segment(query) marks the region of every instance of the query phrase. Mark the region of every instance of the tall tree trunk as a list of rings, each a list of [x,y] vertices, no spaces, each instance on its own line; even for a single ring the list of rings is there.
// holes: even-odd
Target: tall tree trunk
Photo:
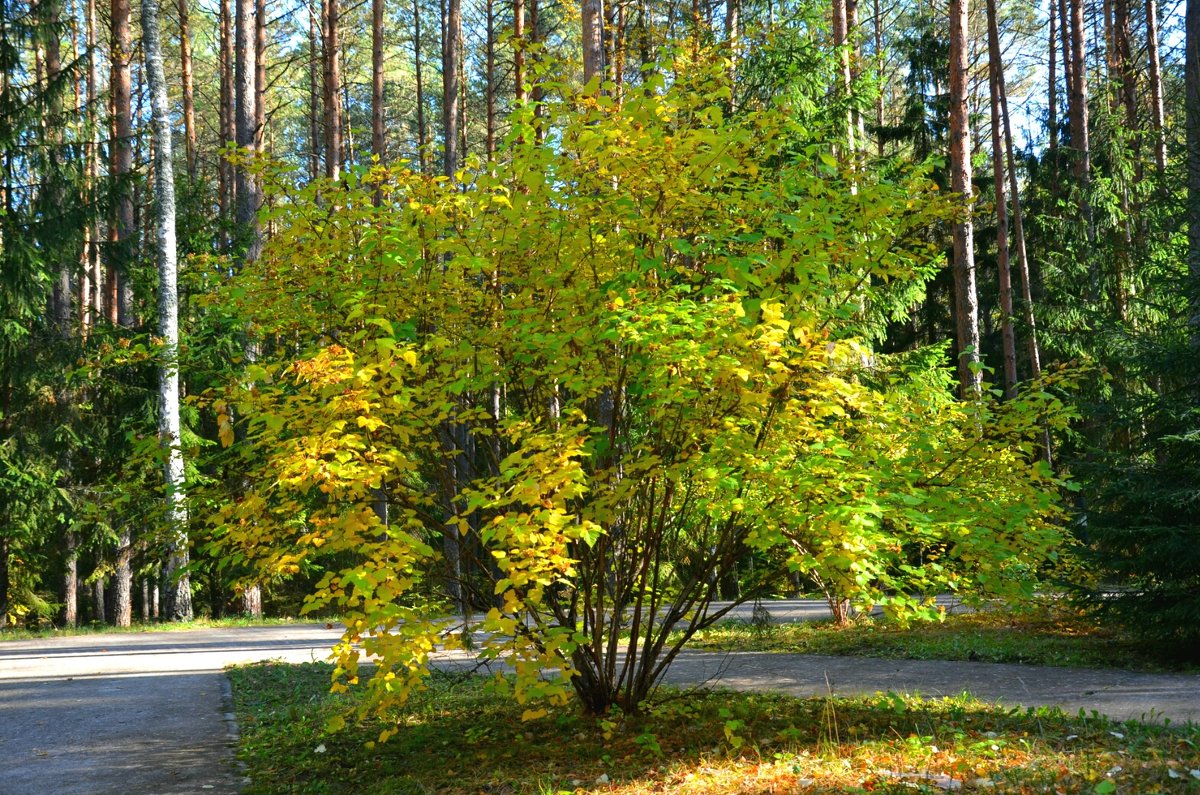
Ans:
[[[323,146],[323,138],[320,125],[322,111],[321,104],[322,88],[320,48],[318,44],[318,14],[310,8],[309,20],[309,143],[311,148],[309,155],[309,176],[313,181],[321,175],[321,154]]]
[[[1151,118],[1154,134],[1154,147],[1156,167],[1160,180],[1166,170],[1166,143],[1164,131],[1165,120],[1161,62],[1160,55],[1156,0],[1146,0],[1147,40],[1149,67],[1149,81],[1151,108]]]
[[[1084,0],[1069,0],[1071,15],[1072,88],[1069,112],[1073,169],[1078,197],[1079,212],[1085,226],[1085,232],[1091,249],[1095,244],[1095,232],[1090,194],[1091,178],[1091,157],[1090,146],[1086,33],[1084,11]],[[1099,297],[1099,271],[1095,257],[1088,257],[1087,296],[1091,301]]]
[[[132,42],[130,28],[130,0],[112,0],[110,52],[111,67],[110,88],[113,107],[113,141],[111,147],[111,174],[117,186],[116,215],[111,234],[115,259],[109,265],[110,297],[109,316],[112,322],[124,326],[132,325],[132,286],[128,272],[133,260],[132,251],[133,239],[136,232],[131,181],[133,164],[133,144],[131,98],[131,72]]]
[[[1063,75],[1064,95],[1069,136],[1071,129],[1071,104],[1074,100],[1073,96],[1074,84],[1074,60],[1071,45],[1071,18],[1069,10],[1069,0],[1057,0],[1058,17],[1061,49],[1061,63]]]
[[[850,52],[848,44],[849,36],[849,28],[847,6],[847,0],[832,0],[832,22],[833,44],[838,50],[839,64],[839,99],[843,102],[848,102],[851,90],[851,73]],[[855,140],[853,115],[847,108],[846,115],[846,137],[848,151],[854,151],[856,144]]]
[[[256,46],[257,34],[254,15],[255,0],[236,0],[235,15],[235,60],[234,75],[235,91],[236,143],[239,148],[253,153],[257,151],[257,123],[258,97],[256,89]],[[244,165],[235,169],[237,197],[236,214],[239,245],[246,259],[257,259],[260,244],[257,223],[259,200],[257,180]]]
[[[1086,31],[1083,10],[1084,0],[1069,0],[1070,9],[1071,55],[1072,60],[1069,115],[1070,119],[1071,144],[1074,158],[1073,171],[1080,185],[1086,186],[1090,178],[1090,164],[1088,87],[1086,53]]]
[[[50,33],[45,40],[45,53],[46,85],[50,95],[48,118],[44,119],[46,133],[45,138],[51,173],[47,187],[52,207],[61,207],[65,202],[65,192],[58,165],[63,154],[61,130],[63,123],[63,93],[58,87],[61,75],[61,44],[59,34],[60,11],[59,0],[40,0],[36,8],[41,22]],[[50,297],[50,318],[59,337],[65,340],[71,336],[72,327],[71,312],[73,292],[71,283],[73,263],[64,257],[59,259]]]
[[[372,153],[381,164],[386,162],[385,140],[384,53],[384,0],[372,0]]]
[[[267,13],[266,8],[266,0],[255,0],[255,36],[254,59],[255,70],[254,117],[254,130],[255,152],[262,152],[266,133],[266,90],[267,86],[266,69],[268,53],[268,42],[266,34]]]
[[[729,50],[729,78],[731,90],[736,89],[739,63],[741,29],[740,10],[740,0],[725,0],[725,36]],[[734,91],[734,105],[736,108],[736,91]]]
[[[85,189],[89,203],[95,201],[95,193],[99,180],[101,151],[99,137],[99,120],[97,111],[98,87],[100,83],[99,62],[96,53],[98,44],[96,14],[96,0],[87,0],[86,6],[85,41],[87,51],[86,60],[86,118],[90,132],[88,141]],[[82,266],[88,277],[81,280],[80,329],[81,335],[85,340],[93,325],[103,316],[103,282],[104,266],[101,260],[99,247],[100,231],[99,220],[93,220],[85,231],[84,249]],[[83,286],[88,286],[89,293],[84,295]]]
[[[78,547],[76,534],[69,529],[64,535],[64,568],[61,592],[62,608],[60,615],[60,623],[62,627],[70,628],[78,626],[79,621],[78,608]]]
[[[458,168],[459,127],[460,113],[459,71],[461,32],[461,0],[442,0],[443,18],[442,54],[443,110],[443,174],[452,179]]]
[[[1048,61],[1048,124],[1049,136],[1048,149],[1051,163],[1055,162],[1058,143],[1058,106],[1057,83],[1057,47],[1058,23],[1057,4],[1054,0],[1050,0],[1048,4],[1049,10]]]
[[[158,335],[162,341],[162,360],[159,367],[159,439],[164,452],[164,472],[169,541],[164,573],[167,583],[165,614],[171,621],[190,620],[193,614],[189,579],[184,570],[188,560],[185,470],[181,447],[177,270],[177,255],[175,225],[175,196],[172,163],[171,123],[161,48],[157,0],[142,0],[142,19],[155,142],[155,245],[159,276],[158,297]],[[239,18],[239,35],[244,20]]]
[[[183,116],[185,135],[185,148],[186,164],[189,180],[194,182],[197,177],[197,144],[194,101],[192,50],[190,31],[188,4],[187,0],[177,0],[177,5],[180,29],[180,46]]]
[[[324,80],[323,100],[325,129],[325,171],[328,178],[336,180],[340,177],[343,144],[342,125],[339,26],[339,0],[324,0],[323,30]]]
[[[6,536],[0,536],[0,630],[8,626],[8,617],[10,605],[9,593],[11,585],[10,563],[11,557],[11,540]]]
[[[513,62],[515,97],[518,106],[523,104],[529,99],[525,79],[525,5],[524,0],[513,0],[513,38],[512,42],[513,50]]]
[[[583,74],[585,85],[598,75],[603,80],[603,66],[602,17],[600,0],[581,0],[582,28]],[[698,20],[694,20],[693,36],[699,36]]]
[[[123,528],[118,534],[116,554],[114,559],[112,621],[116,627],[130,627],[132,622],[132,597],[133,593],[132,562],[133,547],[131,534],[128,528]]]
[[[485,32],[486,39],[485,45],[485,157],[489,163],[494,160],[496,148],[496,97],[495,84],[496,80],[495,63],[495,0],[485,0],[486,27]]]
[[[425,114],[425,106],[422,58],[421,14],[420,0],[413,0],[414,26],[414,38],[413,42],[415,79],[418,145],[418,165],[421,173],[425,173],[428,143],[428,138]]]
[[[1186,131],[1188,252],[1187,256],[1189,321],[1193,349],[1200,351],[1200,0],[1187,0],[1185,19],[1185,123]]]
[[[236,142],[236,126],[234,118],[234,59],[233,13],[230,0],[220,0],[220,141],[222,148]],[[233,208],[236,203],[236,187],[232,166],[222,157],[219,162],[220,206],[221,220],[227,222],[231,217]],[[227,250],[230,242],[228,239],[224,241]]]
[[[954,226],[953,258],[959,383],[962,396],[968,398],[980,394],[981,380],[978,368],[980,339],[974,255],[972,209],[971,140],[968,113],[969,71],[967,28],[968,18],[968,0],[950,0],[949,86],[950,90],[950,159],[952,191],[960,200],[962,217]]]
[[[1001,312],[1002,352],[1005,396],[1010,399],[1016,396],[1017,370],[1016,342],[1013,326],[1013,300],[1008,236],[1009,230],[1004,167],[1005,155],[1001,117],[1001,88],[1004,78],[995,5],[995,0],[986,0],[986,9],[988,29],[989,69],[993,174],[997,222],[997,263],[999,275],[999,300]]]

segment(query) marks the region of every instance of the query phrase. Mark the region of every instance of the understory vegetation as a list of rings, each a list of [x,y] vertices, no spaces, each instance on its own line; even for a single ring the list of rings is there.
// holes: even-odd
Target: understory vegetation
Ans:
[[[469,674],[435,673],[408,704],[351,724],[335,736],[325,733],[325,721],[357,696],[328,694],[329,666],[267,664],[229,670],[242,737],[240,757],[251,780],[247,795],[342,793],[388,795],[505,793],[547,795],[592,791],[637,795],[667,792],[694,795],[781,793],[940,793],[948,791],[1011,793],[1182,793],[1200,790],[1200,728],[1114,722],[1098,715],[1067,715],[1055,710],[994,707],[966,697],[930,700],[887,693],[865,698],[792,698],[758,693],[659,691],[639,717],[614,712],[597,718],[572,709],[527,722],[520,719],[521,706],[488,690],[486,680]]]

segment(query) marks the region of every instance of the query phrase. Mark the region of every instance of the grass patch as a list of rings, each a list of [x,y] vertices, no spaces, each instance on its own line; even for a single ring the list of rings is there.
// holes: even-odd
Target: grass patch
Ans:
[[[914,659],[960,660],[1072,667],[1117,667],[1130,670],[1199,670],[1200,666],[1183,664],[1113,629],[1100,627],[1086,618],[1063,610],[1043,609],[1015,614],[999,611],[948,615],[943,622],[914,622],[906,628],[884,618],[863,617],[844,628],[827,621],[755,626],[742,622],[726,622],[697,634],[688,645],[692,649],[719,651],[760,651]]]
[[[328,665],[261,664],[229,670],[241,732],[240,755],[252,780],[246,794],[303,793],[543,795],[593,791],[631,795],[666,792],[693,795],[736,793],[940,793],[948,790],[997,793],[1200,793],[1200,727],[1165,728],[1043,709],[998,709],[965,698],[928,701],[890,694],[854,699],[832,698],[797,699],[767,694],[663,692],[644,716],[589,717],[573,711],[521,723],[522,706],[489,692],[480,678],[440,674],[408,705],[381,718],[354,723],[333,736],[322,730],[326,719],[350,703],[354,695],[330,696]],[[368,748],[383,729],[399,729],[388,742]]]
[[[18,627],[11,627],[0,630],[0,642],[89,635],[145,633],[150,632],[168,632],[210,628],[227,628],[319,623],[327,619],[315,617],[294,618],[290,617],[268,618],[252,618],[248,616],[237,616],[217,619],[202,618],[186,622],[134,623],[129,627],[119,627],[103,624],[92,624],[71,628],[60,628],[50,627],[33,629]]]

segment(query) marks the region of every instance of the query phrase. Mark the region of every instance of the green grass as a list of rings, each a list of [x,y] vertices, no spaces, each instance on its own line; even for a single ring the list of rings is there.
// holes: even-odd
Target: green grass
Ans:
[[[100,624],[90,624],[72,628],[56,628],[50,627],[33,629],[20,627],[11,627],[0,630],[0,641],[26,640],[87,635],[182,631],[194,629],[284,625],[291,624],[309,624],[327,621],[323,618],[313,617],[296,618],[288,617],[254,619],[245,615],[218,619],[202,618],[187,622],[173,622],[151,623],[135,622],[132,626],[124,628]]]
[[[251,779],[246,795],[277,793],[393,795],[423,793],[511,795],[595,791],[635,795],[669,792],[684,795],[865,792],[940,793],[951,779],[965,792],[1014,793],[1200,793],[1200,727],[1161,728],[1133,722],[1118,724],[1096,715],[1067,716],[1056,710],[999,709],[965,698],[928,701],[887,694],[855,699],[827,698],[800,699],[764,694],[663,692],[644,716],[589,717],[571,709],[522,724],[522,706],[488,691],[482,679],[438,675],[408,705],[377,718],[349,722],[346,729],[330,736],[323,728],[328,717],[354,704],[352,695],[329,696],[329,666],[261,664],[229,671],[241,732],[240,753]],[[399,730],[388,742],[371,746],[384,728]]]
[[[1113,629],[1103,628],[1065,610],[1041,609],[1017,614],[995,611],[947,616],[943,622],[915,622],[906,627],[881,618],[862,618],[843,628],[828,622],[804,622],[757,627],[741,622],[728,622],[698,633],[688,644],[692,649],[730,651],[761,651],[915,659],[963,660],[1071,667],[1117,667],[1136,670],[1186,670],[1186,665],[1163,655]]]

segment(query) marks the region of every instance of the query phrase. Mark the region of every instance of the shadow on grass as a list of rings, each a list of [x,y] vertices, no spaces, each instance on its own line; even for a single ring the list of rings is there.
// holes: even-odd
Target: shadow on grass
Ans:
[[[1200,767],[1200,730],[1113,723],[1101,717],[1067,716],[1055,710],[1000,710],[965,698],[925,701],[889,693],[862,699],[795,699],[767,694],[662,691],[643,716],[587,716],[573,710],[522,723],[522,706],[489,692],[480,678],[439,673],[410,704],[332,735],[323,732],[325,718],[354,703],[351,696],[328,696],[330,669],[323,665],[286,666],[266,664],[230,671],[242,730],[241,758],[248,762],[252,793],[557,793],[590,790],[625,793],[906,792],[1109,792],[1107,780],[1126,792],[1189,792],[1192,770]],[[382,729],[399,728],[389,742],[369,747]]]

